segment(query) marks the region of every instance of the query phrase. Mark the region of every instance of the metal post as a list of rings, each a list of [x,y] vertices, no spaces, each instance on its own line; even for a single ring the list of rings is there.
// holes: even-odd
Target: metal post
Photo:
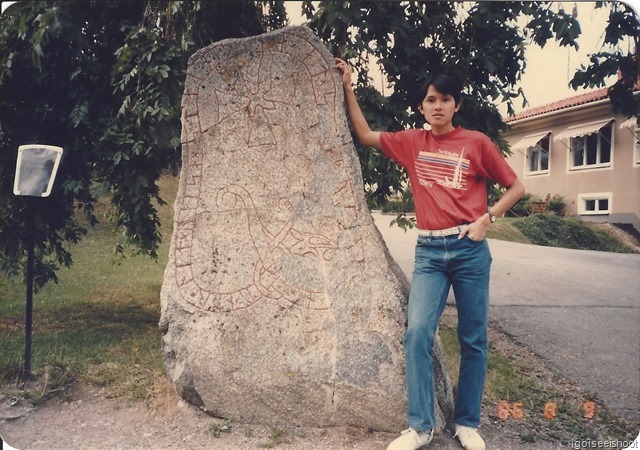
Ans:
[[[26,307],[25,330],[25,341],[24,364],[23,378],[27,379],[31,377],[31,361],[32,339],[32,322],[33,300],[34,260],[34,227],[33,206],[31,201],[27,201],[27,210],[26,219],[27,235],[26,239],[27,243],[27,257],[26,280]]]
[[[23,377],[27,379],[31,377],[32,323],[34,279],[34,261],[35,231],[36,227],[35,220],[38,216],[36,208],[35,198],[49,197],[63,152],[62,147],[40,144],[19,145],[13,193],[19,196],[25,196],[25,244],[27,248],[26,289],[25,345]]]

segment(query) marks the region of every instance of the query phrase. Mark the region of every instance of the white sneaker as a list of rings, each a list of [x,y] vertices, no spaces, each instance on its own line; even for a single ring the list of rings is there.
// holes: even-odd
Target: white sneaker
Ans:
[[[401,432],[401,436],[391,442],[387,449],[388,450],[416,450],[430,443],[433,438],[433,429],[429,432],[418,432],[411,428],[410,428]]]
[[[483,440],[475,428],[469,427],[464,426],[456,424],[455,427],[455,433],[454,437],[457,437],[463,447],[468,450],[485,450],[485,444]]]

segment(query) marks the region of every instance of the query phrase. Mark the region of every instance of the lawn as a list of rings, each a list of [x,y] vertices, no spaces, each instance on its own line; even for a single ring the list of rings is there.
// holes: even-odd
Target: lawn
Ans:
[[[143,256],[122,256],[116,254],[115,248],[122,235],[108,220],[110,207],[105,201],[96,208],[101,223],[71,249],[74,261],[73,266],[59,270],[59,284],[49,284],[34,296],[33,321],[32,366],[35,375],[49,377],[53,394],[45,393],[42,397],[65,395],[71,382],[80,379],[106,387],[108,395],[124,395],[130,397],[148,397],[157,387],[157,380],[164,377],[160,347],[158,325],[160,311],[159,298],[164,268],[166,264],[172,223],[171,217],[172,204],[160,208],[164,240],[157,261]],[[0,380],[9,383],[17,378],[23,366],[24,341],[25,287],[21,280],[0,279]],[[161,181],[164,197],[172,201],[177,187],[176,178],[165,178]]]

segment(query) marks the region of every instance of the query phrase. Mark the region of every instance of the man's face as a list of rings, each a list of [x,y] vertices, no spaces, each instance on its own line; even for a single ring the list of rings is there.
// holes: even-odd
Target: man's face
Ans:
[[[453,96],[439,92],[436,88],[431,85],[428,89],[426,95],[421,104],[420,110],[428,123],[434,128],[450,127],[454,113],[458,111],[460,106],[455,104],[455,100]]]

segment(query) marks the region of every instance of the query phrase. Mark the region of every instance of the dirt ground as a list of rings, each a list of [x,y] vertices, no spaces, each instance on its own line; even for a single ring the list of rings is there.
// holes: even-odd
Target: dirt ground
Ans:
[[[0,435],[5,441],[5,449],[13,447],[20,450],[53,449],[159,449],[201,449],[244,450],[261,448],[331,450],[353,449],[363,450],[384,449],[396,435],[389,433],[375,432],[349,427],[341,427],[326,429],[299,428],[283,426],[277,429],[249,424],[231,424],[230,431],[223,431],[216,437],[211,430],[211,424],[222,424],[221,420],[210,417],[197,408],[187,404],[173,394],[151,406],[141,403],[128,403],[121,400],[105,399],[98,390],[83,385],[76,388],[73,400],[66,402],[51,401],[36,408],[27,405],[22,401],[12,407],[9,398],[0,398]],[[509,450],[532,449],[548,450],[567,447],[545,442],[526,444],[519,442],[518,436],[502,423],[487,420],[481,430],[489,449]],[[447,431],[445,435],[437,436],[428,449],[462,449],[461,445]]]

